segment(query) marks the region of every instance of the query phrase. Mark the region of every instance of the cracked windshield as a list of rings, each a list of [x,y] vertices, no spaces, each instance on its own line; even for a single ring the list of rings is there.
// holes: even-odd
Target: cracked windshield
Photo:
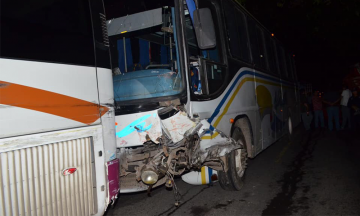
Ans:
[[[175,29],[176,23],[174,14],[175,12],[173,7],[164,6],[161,8],[153,9],[113,19],[108,21],[109,35],[112,44],[111,48],[113,67],[113,75],[114,93],[115,101],[131,101],[141,99],[145,99],[176,95],[182,91],[181,76],[179,68],[178,49]]]

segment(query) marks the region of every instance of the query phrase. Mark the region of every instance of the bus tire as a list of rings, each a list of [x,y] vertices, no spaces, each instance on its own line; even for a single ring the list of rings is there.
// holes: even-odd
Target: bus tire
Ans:
[[[238,149],[234,150],[227,155],[226,158],[228,166],[228,171],[219,171],[218,173],[220,186],[225,190],[234,191],[239,191],[243,187],[244,181],[245,173],[247,158],[246,141],[244,136],[239,127],[235,127],[233,133],[232,138],[238,141],[241,141],[244,145],[244,149]]]

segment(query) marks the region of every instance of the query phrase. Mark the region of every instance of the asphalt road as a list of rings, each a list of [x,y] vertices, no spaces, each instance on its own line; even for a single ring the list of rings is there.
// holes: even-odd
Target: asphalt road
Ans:
[[[218,182],[211,186],[192,186],[178,179],[177,184],[183,197],[180,207],[175,207],[173,192],[160,187],[152,191],[152,197],[148,197],[146,193],[122,194],[114,206],[107,211],[106,215],[192,215],[196,216],[207,215],[331,215],[360,215],[360,133],[345,131],[336,132],[320,131],[305,132],[300,125],[295,131],[295,135],[291,142],[286,136],[274,144],[250,161],[246,174],[245,185],[241,191],[231,192],[222,190]]]

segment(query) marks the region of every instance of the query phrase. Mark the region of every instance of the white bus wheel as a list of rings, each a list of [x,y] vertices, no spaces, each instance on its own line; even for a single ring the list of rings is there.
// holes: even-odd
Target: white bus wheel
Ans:
[[[233,132],[232,138],[243,143],[244,144],[244,148],[235,150],[228,154],[227,157],[228,170],[226,171],[220,171],[218,172],[219,176],[219,181],[222,188],[226,190],[232,190],[230,191],[239,190],[243,187],[244,182],[243,182],[245,175],[246,164],[247,160],[247,156],[246,143],[245,138],[239,127],[235,127],[234,131]]]

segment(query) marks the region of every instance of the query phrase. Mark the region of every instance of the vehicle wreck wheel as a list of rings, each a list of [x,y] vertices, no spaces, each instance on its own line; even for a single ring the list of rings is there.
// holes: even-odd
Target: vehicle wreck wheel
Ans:
[[[233,132],[232,138],[243,143],[245,148],[241,149],[234,150],[226,156],[226,158],[228,165],[228,170],[224,172],[225,171],[219,171],[219,181],[222,188],[226,190],[232,190],[230,191],[239,190],[243,187],[243,179],[244,181],[246,167],[247,157],[246,142],[244,136],[239,127],[236,127]]]

